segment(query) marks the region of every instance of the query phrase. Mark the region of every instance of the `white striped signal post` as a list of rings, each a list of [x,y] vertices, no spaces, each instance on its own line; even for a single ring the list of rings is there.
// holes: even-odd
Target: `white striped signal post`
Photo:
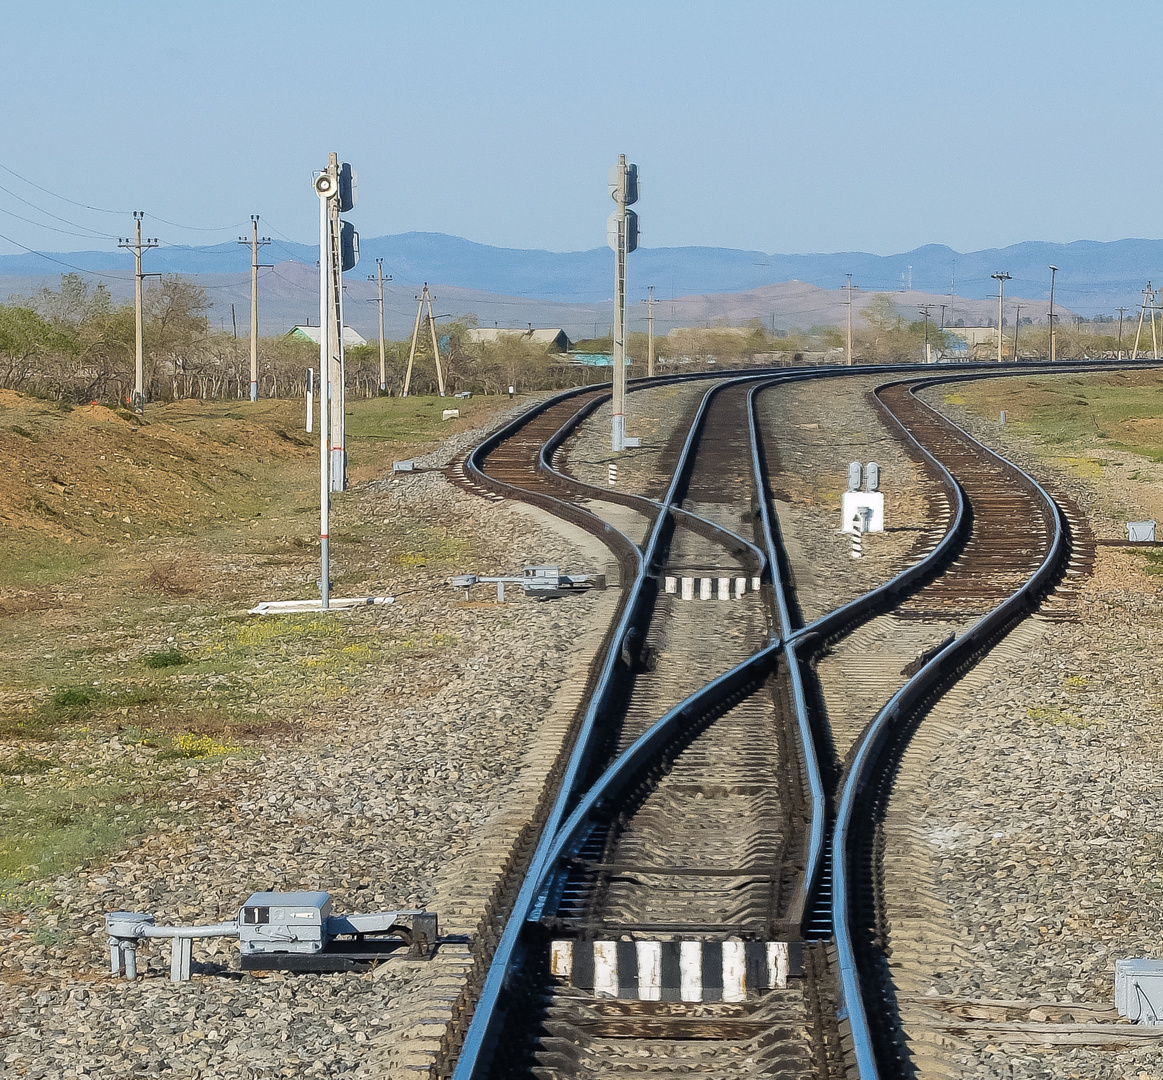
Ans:
[[[608,482],[609,486],[615,486],[617,481],[617,463],[611,462],[608,466]]]

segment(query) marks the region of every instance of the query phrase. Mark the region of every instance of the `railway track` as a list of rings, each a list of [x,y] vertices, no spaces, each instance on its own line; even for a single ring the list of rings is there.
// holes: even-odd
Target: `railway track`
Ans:
[[[883,893],[883,824],[901,751],[932,701],[1064,574],[1070,549],[1062,513],[1033,481],[958,432],[899,383],[878,390],[878,407],[932,477],[932,517],[946,528],[926,557],[885,584],[805,626],[784,582],[787,559],[775,517],[754,399],[800,373],[719,383],[704,396],[662,499],[606,492],[570,478],[553,466],[558,449],[602,400],[595,390],[553,404],[517,439],[493,438],[464,463],[467,483],[512,491],[602,533],[618,553],[626,587],[618,618],[592,674],[589,707],[579,719],[534,851],[526,854],[522,886],[499,920],[504,924],[473,1020],[452,1038],[437,1073],[468,1077],[637,1075],[649,1059],[653,1072],[779,1076],[908,1075],[909,1050],[886,959],[892,935],[877,898]],[[898,643],[882,651],[889,704],[871,716],[869,700],[845,717],[834,687],[844,678],[843,643]],[[640,547],[600,523],[600,503],[612,498],[652,517],[650,534]],[[704,607],[661,586],[681,577],[728,581],[729,604]],[[762,591],[729,589],[747,577],[762,577]]]

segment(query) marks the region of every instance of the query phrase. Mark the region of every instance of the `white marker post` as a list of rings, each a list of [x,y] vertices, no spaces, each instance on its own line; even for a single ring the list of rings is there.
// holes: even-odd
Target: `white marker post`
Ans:
[[[314,385],[314,373],[313,369],[307,369],[306,415],[306,430],[309,434],[313,432]]]

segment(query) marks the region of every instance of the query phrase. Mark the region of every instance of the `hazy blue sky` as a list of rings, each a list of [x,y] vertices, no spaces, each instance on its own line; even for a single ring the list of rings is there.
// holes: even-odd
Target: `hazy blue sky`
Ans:
[[[263,215],[263,230],[310,243],[315,236],[316,204],[310,177],[333,148],[358,169],[360,202],[352,217],[365,237],[414,230],[447,232],[494,245],[572,250],[601,246],[608,211],[605,173],[621,151],[641,166],[643,246],[718,245],[782,252],[861,250],[887,254],[933,241],[966,251],[1034,239],[1059,241],[1161,236],[1152,208],[1163,149],[1153,133],[1161,69],[1155,5],[1125,2],[731,2],[365,2],[46,2],[5,6],[0,87],[0,164],[70,200],[125,212],[114,216],[60,202],[0,170],[0,185],[43,209],[104,234],[128,234],[134,207],[147,211],[147,230],[169,241],[202,243],[234,238],[253,212]],[[32,248],[57,251],[111,245],[68,234],[77,230],[0,190],[0,233]],[[158,218],[211,231],[183,231]]]

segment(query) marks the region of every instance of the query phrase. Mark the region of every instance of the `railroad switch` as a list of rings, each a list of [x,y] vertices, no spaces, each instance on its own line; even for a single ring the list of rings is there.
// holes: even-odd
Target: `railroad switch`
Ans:
[[[136,949],[141,941],[156,938],[171,938],[171,980],[176,982],[189,980],[194,938],[237,937],[240,943],[241,969],[328,972],[357,970],[384,959],[405,947],[411,957],[430,959],[438,943],[438,915],[422,910],[403,910],[356,915],[332,915],[330,894],[321,891],[267,892],[253,893],[242,906],[236,920],[201,926],[158,926],[153,915],[120,911],[105,914],[112,974],[132,979],[137,974]]]
[[[504,601],[504,585],[509,584],[520,585],[525,594],[542,599],[562,596],[567,592],[593,588],[602,589],[606,588],[606,576],[602,574],[563,574],[557,565],[525,566],[522,576],[482,576],[471,574],[457,575],[451,578],[450,583],[454,588],[463,588],[467,600],[473,585],[481,583],[495,583],[497,587],[497,600]]]

